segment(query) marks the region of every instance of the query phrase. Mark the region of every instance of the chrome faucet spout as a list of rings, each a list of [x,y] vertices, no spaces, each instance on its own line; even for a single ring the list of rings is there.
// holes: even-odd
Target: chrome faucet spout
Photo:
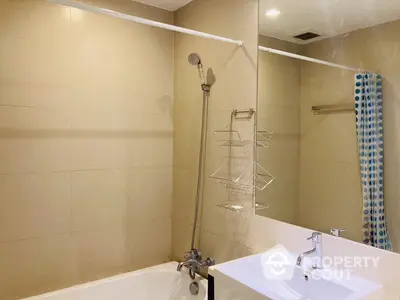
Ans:
[[[181,261],[179,264],[178,262],[177,271],[180,272],[183,266],[183,264]]]
[[[314,232],[311,237],[310,237],[306,240],[312,240],[312,242],[313,248],[310,250],[303,253],[298,256],[296,265],[301,267],[304,257],[315,253],[317,257],[317,261],[316,262],[313,266],[314,269],[321,269],[323,268],[322,263],[322,234],[318,232]]]
[[[180,272],[184,266],[188,265],[187,264],[186,262],[180,262],[177,267],[177,271]]]
[[[297,266],[301,266],[304,258],[305,257],[314,253],[316,253],[316,248],[312,248],[314,249],[305,252],[299,255],[297,259]]]

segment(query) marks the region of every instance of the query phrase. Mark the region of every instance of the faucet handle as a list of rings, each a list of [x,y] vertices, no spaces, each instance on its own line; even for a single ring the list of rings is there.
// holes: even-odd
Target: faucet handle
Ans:
[[[201,260],[202,256],[201,252],[200,251],[196,249],[193,249],[191,250],[187,252],[186,252],[184,256],[185,260],[193,259],[194,260]]]
[[[342,232],[345,232],[346,230],[342,228],[332,228],[330,232],[331,235],[338,237],[340,237]]]
[[[205,260],[203,260],[199,262],[199,266],[202,268],[205,268],[210,267],[215,265],[215,260],[209,257]]]
[[[322,238],[322,233],[318,232],[313,232],[311,237],[307,238],[307,240],[312,240],[312,241],[317,243],[320,242],[321,236]]]
[[[209,257],[206,259],[206,262],[207,266],[213,266],[217,263],[216,262],[213,258]]]
[[[191,252],[189,251],[185,253],[184,256],[184,260],[187,260],[191,258]]]

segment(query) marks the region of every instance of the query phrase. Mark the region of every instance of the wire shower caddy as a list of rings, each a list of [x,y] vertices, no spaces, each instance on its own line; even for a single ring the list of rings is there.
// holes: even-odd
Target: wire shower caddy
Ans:
[[[225,187],[230,191],[228,200],[217,203],[217,206],[230,210],[238,212],[254,209],[259,210],[268,208],[268,205],[252,201],[249,206],[249,201],[242,200],[240,196],[253,195],[257,191],[262,191],[276,179],[270,172],[254,159],[250,162],[246,157],[234,154],[234,150],[247,149],[247,151],[257,149],[258,147],[265,148],[269,147],[272,142],[273,134],[272,130],[267,129],[257,125],[253,134],[246,134],[252,138],[248,139],[244,139],[241,131],[235,128],[236,121],[250,121],[255,114],[255,109],[251,109],[244,110],[233,110],[231,114],[230,124],[222,129],[215,130],[214,135],[218,137],[217,140],[219,146],[228,148],[228,155],[222,165],[214,172],[209,177]]]

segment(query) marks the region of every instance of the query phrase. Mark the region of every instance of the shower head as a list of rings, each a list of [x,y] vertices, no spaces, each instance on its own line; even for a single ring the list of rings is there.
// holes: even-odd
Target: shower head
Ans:
[[[202,65],[201,60],[198,54],[194,53],[192,53],[188,56],[188,60],[191,65]]]
[[[188,57],[188,62],[192,65],[193,65],[197,66],[202,86],[203,85],[205,84],[205,79],[203,67],[201,60],[199,55],[195,53],[191,53]]]

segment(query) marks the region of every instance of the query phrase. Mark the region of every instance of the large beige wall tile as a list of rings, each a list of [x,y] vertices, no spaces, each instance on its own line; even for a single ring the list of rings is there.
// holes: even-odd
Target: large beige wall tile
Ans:
[[[129,263],[133,269],[139,269],[163,263],[170,261],[171,257],[170,253],[171,249],[171,219],[164,217],[155,217],[154,218],[140,219],[136,217],[128,220],[127,235],[128,239],[127,240],[128,244],[127,248],[129,252]]]
[[[111,138],[104,137],[104,134],[101,134],[97,137],[88,136],[79,138],[68,139],[68,144],[70,148],[69,157],[70,162],[69,162],[68,167],[72,170],[95,170],[102,169],[123,168],[129,166],[129,163],[131,155],[129,145],[130,141],[121,137]]]
[[[233,238],[232,232],[228,233],[230,225],[226,223],[226,217],[227,211],[215,206],[216,203],[212,203],[210,204],[204,204],[202,211],[203,215],[202,218],[202,231],[208,231],[213,233],[216,235],[222,235],[229,236],[229,238]]]
[[[48,138],[46,134],[25,132],[11,131],[7,130],[2,132],[2,138],[0,138],[0,157],[1,163],[0,174],[42,172],[67,170],[70,166],[69,157],[69,144],[65,139],[56,137]]]
[[[34,170],[53,171],[64,171],[110,169],[118,168],[141,167],[168,166],[172,166],[172,138],[156,135],[152,137],[152,133],[140,138],[130,138],[129,134],[125,137],[117,132],[96,131],[76,131],[68,132],[68,135],[72,134],[73,138],[52,138],[54,139],[43,138],[36,140],[26,138],[20,139],[13,139],[9,138],[0,140],[4,145],[0,150],[4,152],[5,161],[3,174],[15,170],[18,172],[33,172]]]
[[[245,235],[245,225],[251,213],[239,213],[228,210],[213,205],[211,206],[204,206],[203,211],[203,218],[202,229],[210,232],[222,237],[222,236],[233,242],[242,243],[243,239],[243,235]]]
[[[198,104],[193,103],[195,108],[191,109],[187,103],[183,104],[182,103],[174,104],[174,147],[173,151],[174,159],[174,166],[192,170],[198,168],[199,148],[201,125],[201,116],[199,112],[202,108],[200,98]],[[183,106],[178,108],[178,105],[182,105]],[[181,98],[186,100],[186,97]]]
[[[11,130],[19,130],[27,132],[31,131],[42,131],[46,132],[67,130],[70,126],[70,123],[66,115],[60,110],[48,107],[14,107],[11,101],[10,102],[11,106],[4,106],[0,107],[0,128]]]
[[[78,231],[90,229],[103,228],[119,225],[122,227],[125,225],[129,191],[128,193],[129,172],[125,170],[97,170],[93,171],[71,172],[71,231]]]
[[[172,236],[171,243],[172,255],[172,259],[178,261],[182,261],[185,253],[191,250],[191,246],[193,229],[193,219],[183,218],[179,218],[179,216],[172,219]],[[200,233],[201,228],[199,225],[196,230],[195,243],[195,248],[199,249]],[[194,211],[193,216],[194,218]]]
[[[2,18],[2,32],[0,41],[1,45],[0,50],[0,81],[24,83],[32,83],[46,85],[59,85],[64,86],[68,84],[71,72],[71,62],[68,55],[70,38],[69,25],[69,18],[66,18],[66,12],[68,9],[36,0],[30,2],[18,0],[14,1],[2,2],[2,13],[8,17]],[[52,23],[52,27],[47,25]]]
[[[129,217],[127,220],[127,248],[129,252],[129,267],[133,269],[143,268],[171,260],[172,210],[172,192],[173,188],[172,184],[173,172],[172,167],[152,167],[150,168],[137,168],[130,170],[129,185],[129,198],[128,207]]]
[[[1,26],[2,29],[1,34],[8,37],[26,38],[35,35],[35,37],[43,37],[50,33],[53,38],[58,37],[63,38],[63,34],[58,34],[62,29],[67,30],[69,25],[68,21],[70,16],[70,9],[60,6],[38,0],[25,1],[25,0],[3,0],[0,2],[2,7],[1,13],[2,17],[1,19],[2,25],[8,25],[6,26]],[[51,29],[48,25],[50,21],[52,25]]]
[[[194,220],[195,203],[197,187],[197,174],[196,170],[191,171],[175,166],[173,171],[174,173],[174,189],[173,198],[174,200],[172,206],[173,207],[172,214],[174,218],[184,218],[190,220],[191,224],[193,224]]]
[[[137,168],[130,170],[129,181],[129,197],[128,208],[130,217],[134,219],[146,220],[147,219],[156,219],[158,218],[167,219],[172,217],[172,192],[173,188],[172,183],[173,178],[172,167],[160,167],[158,168]]]
[[[32,82],[5,80],[0,80],[0,103],[4,106],[8,105],[12,107],[15,106],[38,107],[51,108],[60,111],[60,108],[66,107],[66,105],[71,99],[70,95],[71,89],[65,85],[39,84]]]
[[[73,42],[77,45],[71,51],[71,56],[75,64],[79,65],[80,72],[74,74],[73,86],[79,87],[83,86],[92,87],[100,85],[102,90],[112,86],[122,88],[126,91],[128,87],[134,83],[139,84],[135,91],[144,93],[147,89],[151,89],[154,82],[159,82],[161,87],[156,89],[160,97],[166,95],[171,97],[172,89],[171,73],[173,69],[172,61],[164,58],[173,55],[173,33],[164,31],[160,29],[139,25],[133,26],[129,21],[117,20],[108,17],[85,13],[85,22],[72,22],[71,30],[74,34]],[[139,44],[133,37],[138,35],[147,36],[155,38],[142,38]],[[152,59],[142,59],[146,55],[151,55]],[[133,67],[141,72],[132,72]],[[99,77],[96,72],[101,72]]]
[[[167,138],[163,137],[158,137],[157,135],[154,137],[149,136],[136,141],[131,139],[130,144],[130,152],[131,156],[129,164],[133,167],[142,167],[140,166],[148,167],[161,166],[165,167],[168,166],[172,166],[173,148],[173,144],[171,136]]]
[[[86,96],[80,94],[84,92],[76,92],[76,96],[75,100],[79,99],[83,102],[90,102],[93,100],[84,100],[93,98],[99,100],[99,102],[88,103],[84,105],[76,103],[72,104],[68,115],[71,121],[71,128],[75,130],[89,133],[92,131],[94,136],[98,133],[104,132],[115,136],[135,138],[158,136],[172,137],[173,127],[170,111],[169,104],[157,103],[151,95],[130,95],[129,91],[125,92],[121,91],[119,96],[113,95],[116,91],[101,91],[102,96],[90,93],[92,95]],[[154,103],[154,109],[141,106],[133,103],[132,99],[146,103]],[[120,101],[112,100],[116,96]]]
[[[70,194],[70,178],[68,174],[60,173],[51,173],[47,174],[6,175],[0,176],[0,242],[8,242],[32,238],[43,237],[59,233],[65,233],[69,231]]]
[[[232,260],[247,256],[252,254],[251,249],[237,242],[233,242],[233,241],[226,237],[217,235],[204,229],[201,233],[201,239],[203,255],[212,257],[218,264],[227,260]]]
[[[74,282],[85,282],[110,276],[114,274],[121,273],[128,270],[128,259],[126,227],[118,225],[105,228],[97,228],[93,230],[80,231],[72,233],[71,237],[71,241],[73,264],[75,275]]]
[[[74,278],[74,262],[69,233],[36,239],[31,239],[0,244],[0,299],[18,299],[71,285],[76,281]]]

